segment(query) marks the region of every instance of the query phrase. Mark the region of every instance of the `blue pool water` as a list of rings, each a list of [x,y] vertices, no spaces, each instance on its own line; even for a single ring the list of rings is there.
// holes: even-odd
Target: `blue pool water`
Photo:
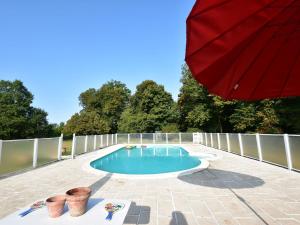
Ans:
[[[121,149],[110,154],[102,158],[96,160],[90,163],[93,168],[113,173],[128,174],[155,174],[171,172],[179,171],[189,169],[197,166],[201,164],[200,158],[190,156],[188,152],[181,147],[173,146],[158,146],[150,145],[142,148],[140,147],[135,147],[129,150],[125,148],[121,148]]]

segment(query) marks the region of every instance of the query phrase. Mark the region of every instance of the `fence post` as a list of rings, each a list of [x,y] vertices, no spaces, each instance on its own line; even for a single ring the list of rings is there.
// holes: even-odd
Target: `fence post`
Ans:
[[[130,134],[128,132],[128,144],[130,144]]]
[[[87,136],[86,134],[85,139],[84,152],[86,153],[87,152],[88,142],[88,134]]]
[[[179,134],[179,144],[182,144],[182,138],[181,140],[182,136],[181,138],[181,131]]]
[[[244,156],[244,151],[243,146],[241,133],[238,133],[239,144],[240,148],[241,156]]]
[[[60,138],[59,136],[58,150],[58,160],[61,160],[62,152],[63,138],[63,134],[61,134]]]
[[[111,134],[111,145],[115,144],[114,143],[114,136],[115,135]]]
[[[73,134],[72,147],[71,156],[73,160],[75,158],[76,144],[76,138],[75,133]]]
[[[229,135],[230,134],[226,133],[227,145],[228,152],[231,152],[230,146],[230,142]]]
[[[212,133],[210,133],[211,145],[210,147],[214,147],[213,137]]]
[[[205,131],[205,146],[209,145],[208,144],[208,142],[207,133]]]
[[[141,146],[143,144],[142,137],[142,133],[140,133],[140,140]]]
[[[258,153],[259,157],[259,161],[262,161],[263,159],[261,146],[260,137],[259,133],[256,133],[256,138]]]
[[[153,144],[155,144],[155,133],[153,133]]]
[[[38,140],[36,137],[34,140],[33,158],[33,168],[36,168],[37,166],[38,152]]]
[[[115,143],[118,144],[118,134],[116,132],[115,136],[115,140],[116,138]]]
[[[168,144],[168,133],[166,133],[166,144]]]
[[[1,165],[2,154],[2,150],[3,142],[4,141],[0,140],[0,163]]]
[[[292,164],[290,149],[289,137],[288,134],[284,134],[284,139],[285,149],[287,161],[289,171],[290,169],[291,171],[293,167]]]
[[[106,134],[106,146],[109,146],[109,134]]]
[[[93,150],[96,150],[97,136],[98,135],[94,135],[94,141],[93,146]]]
[[[218,149],[221,149],[220,137],[220,133],[217,133],[218,145]]]
[[[101,135],[100,138],[100,146],[103,147],[103,135]]]

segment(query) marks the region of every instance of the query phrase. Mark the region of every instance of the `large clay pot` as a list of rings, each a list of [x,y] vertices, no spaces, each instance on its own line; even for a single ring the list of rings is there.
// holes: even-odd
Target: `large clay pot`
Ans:
[[[64,195],[59,195],[51,197],[47,199],[46,200],[46,205],[48,209],[48,213],[50,217],[54,218],[58,217],[62,215],[66,199],[66,196]]]
[[[91,189],[87,187],[79,187],[67,191],[66,194],[67,203],[69,210],[71,216],[75,216],[74,217],[83,215],[86,211],[87,205],[88,200],[91,194]]]

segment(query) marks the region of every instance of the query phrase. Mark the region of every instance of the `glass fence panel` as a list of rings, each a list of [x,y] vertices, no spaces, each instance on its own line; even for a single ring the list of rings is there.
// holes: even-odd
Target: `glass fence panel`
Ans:
[[[218,137],[216,133],[214,133],[212,134],[213,142],[213,146],[211,147],[218,148]]]
[[[59,138],[53,138],[49,139],[39,139],[38,142],[38,151],[37,164],[38,166],[43,165],[50,162],[56,161],[58,156],[58,148]]]
[[[166,144],[166,134],[164,133],[155,133],[155,143],[158,144]]]
[[[114,143],[111,142],[113,141],[112,136],[111,134],[108,134],[108,146],[110,146]]]
[[[142,143],[145,144],[152,144],[153,142],[153,134],[151,133],[146,133],[142,134]]]
[[[21,140],[19,141],[3,141],[2,144],[2,151],[0,165],[0,175],[32,167],[33,159],[33,155],[34,141],[32,140]]]
[[[192,144],[193,142],[193,133],[181,133],[181,143],[184,144]]]
[[[117,139],[118,144],[128,144],[128,134],[118,134],[117,137],[118,141]]]
[[[239,141],[238,134],[229,134],[230,150],[232,152],[240,155],[240,150]]]
[[[89,151],[93,151],[94,149],[94,135],[89,135],[87,141],[87,149],[88,153]]]
[[[204,133],[200,133],[200,144],[204,144],[205,142],[205,138]]]
[[[112,134],[110,134],[110,144],[111,146],[114,145],[115,140],[115,136]]]
[[[211,134],[210,133],[206,133],[207,139],[207,146],[210,147],[211,147]]]
[[[109,145],[109,139],[108,141],[109,137],[108,134],[104,134],[106,135],[103,135],[103,146],[105,147]]]
[[[102,148],[101,147],[101,135],[96,135],[96,149]]]
[[[291,157],[292,161],[293,169],[300,170],[300,135],[289,135],[289,141],[290,145]]]
[[[285,150],[284,140],[283,135],[260,135],[261,146],[262,150],[262,156],[264,161],[266,161],[284,166],[286,167],[287,166],[287,162]]]
[[[168,136],[168,143],[179,144],[179,133],[169,133]]]
[[[242,137],[242,141],[243,147],[244,155],[247,156],[257,159],[259,159],[257,144],[256,139],[256,135],[254,134],[242,134],[241,137]]]
[[[220,136],[220,146],[221,150],[229,151],[228,150],[227,139],[226,134],[221,133]]]
[[[84,153],[85,147],[85,136],[76,136],[76,149],[75,154],[78,154],[76,155]]]
[[[133,133],[135,134],[130,134],[130,144],[141,144],[141,138],[139,137],[141,137],[139,133]]]

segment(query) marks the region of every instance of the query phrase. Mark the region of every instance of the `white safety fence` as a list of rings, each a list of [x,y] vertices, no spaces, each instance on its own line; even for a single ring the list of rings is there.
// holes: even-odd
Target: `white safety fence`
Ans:
[[[94,135],[78,136],[74,135],[73,133],[72,148],[71,155],[73,159],[76,155],[78,155],[83,154],[89,152],[94,151],[98,149],[110,146],[117,144],[117,134]]]
[[[196,143],[197,133],[133,133],[127,134],[121,133],[123,134],[116,134],[117,142],[119,144],[189,144]]]
[[[71,155],[72,159],[77,155],[86,153],[117,144],[199,144],[251,158],[285,167],[291,170],[295,170],[300,171],[300,135],[276,134],[247,134],[225,133],[132,133],[128,134],[121,133],[117,134],[90,135],[82,136],[73,135]],[[54,161],[61,160],[62,156],[63,134],[59,137],[53,138],[47,138],[15,140],[0,140],[0,176],[10,173],[47,164]]]
[[[63,136],[59,137],[53,138],[44,138],[13,140],[0,140],[0,176],[6,174],[30,168],[34,168],[38,166],[41,166],[54,161],[61,160],[62,150]]]
[[[240,155],[262,161],[281,166],[289,169],[290,170],[295,170],[300,171],[300,135],[282,134],[254,134],[220,133],[198,133],[197,135],[198,143],[202,144],[206,146]]]

